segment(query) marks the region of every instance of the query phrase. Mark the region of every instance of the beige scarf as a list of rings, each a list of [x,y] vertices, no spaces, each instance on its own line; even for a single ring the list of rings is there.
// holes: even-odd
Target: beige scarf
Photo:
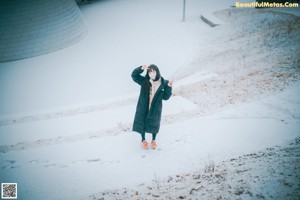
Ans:
[[[150,111],[151,104],[154,96],[161,84],[161,77],[159,80],[155,81],[154,81],[151,79],[149,80],[151,84],[149,98],[149,109]]]

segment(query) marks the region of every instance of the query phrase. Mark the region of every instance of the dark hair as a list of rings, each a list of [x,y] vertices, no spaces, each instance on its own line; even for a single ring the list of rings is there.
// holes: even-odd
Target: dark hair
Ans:
[[[157,66],[153,64],[151,64],[148,68],[146,75],[146,77],[150,79],[149,77],[149,73],[151,70],[155,70],[156,72],[156,78],[153,80],[155,81],[159,80],[161,77],[160,72]]]
[[[156,71],[156,78],[153,80],[155,81],[159,80],[161,77],[160,72],[157,66],[153,64],[151,64],[148,68],[147,72],[145,76],[146,80],[144,82],[144,86],[146,90],[147,93],[149,93],[151,84],[149,81],[150,77],[149,78],[149,73],[151,70],[151,69]]]

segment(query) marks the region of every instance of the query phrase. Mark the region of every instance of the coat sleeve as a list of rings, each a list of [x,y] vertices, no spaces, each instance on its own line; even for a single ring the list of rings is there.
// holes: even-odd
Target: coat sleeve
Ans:
[[[172,87],[168,86],[168,81],[166,81],[165,85],[166,83],[166,86],[164,91],[163,100],[167,100],[171,97],[172,93]]]
[[[145,77],[144,77],[139,74],[142,74],[144,70],[143,71],[142,66],[135,68],[132,73],[131,76],[134,82],[138,83],[139,85],[143,85],[142,84],[144,81]]]

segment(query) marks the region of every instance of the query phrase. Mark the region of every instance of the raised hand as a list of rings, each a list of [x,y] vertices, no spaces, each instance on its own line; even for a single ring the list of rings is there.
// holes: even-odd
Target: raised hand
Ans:
[[[142,69],[145,70],[149,69],[148,68],[148,66],[146,65],[142,65]]]

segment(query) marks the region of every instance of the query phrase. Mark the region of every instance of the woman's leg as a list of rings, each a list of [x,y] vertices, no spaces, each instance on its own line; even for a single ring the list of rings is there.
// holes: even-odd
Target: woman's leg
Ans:
[[[156,135],[158,134],[152,134],[152,140],[155,140],[156,139]]]
[[[141,132],[142,142],[145,141],[145,132],[143,132],[142,134]]]

